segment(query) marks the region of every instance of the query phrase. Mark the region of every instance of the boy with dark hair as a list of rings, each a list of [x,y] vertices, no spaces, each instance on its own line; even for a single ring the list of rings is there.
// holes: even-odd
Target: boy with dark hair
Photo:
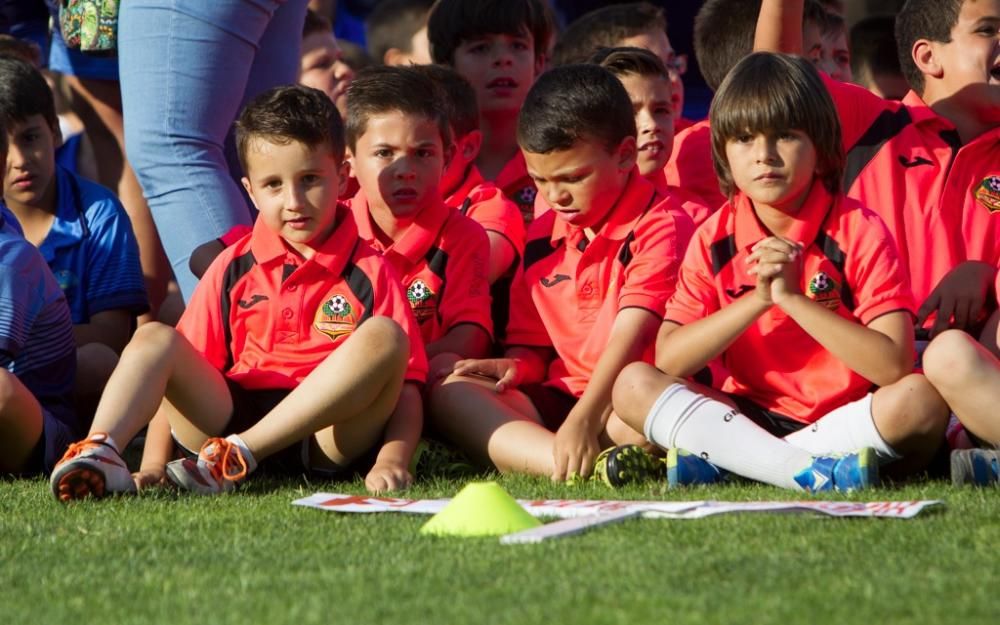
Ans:
[[[361,71],[349,91],[346,136],[351,165],[361,189],[351,202],[360,237],[381,253],[400,277],[420,328],[429,359],[446,353],[462,358],[483,356],[489,351],[492,333],[488,279],[489,249],[487,236],[480,225],[444,203],[440,189],[442,173],[454,150],[447,110],[437,86],[425,72],[415,68],[380,66]]]
[[[680,258],[694,225],[673,202],[665,201],[636,169],[636,130],[631,101],[620,82],[606,70],[592,65],[567,65],[545,72],[529,92],[520,115],[517,136],[541,195],[552,207],[530,224],[525,254],[512,288],[506,352],[503,358],[459,361],[451,376],[431,390],[431,422],[454,443],[504,471],[549,475],[558,480],[590,475],[600,448],[611,444],[642,441],[611,413],[610,392],[616,375],[629,362],[652,359],[649,346],[661,322],[664,305],[674,286]],[[469,419],[469,406],[477,406],[476,418]]]
[[[932,337],[949,327],[968,329],[977,328],[988,313],[989,295],[1000,261],[1000,175],[1000,90],[1000,28],[1000,0],[908,0],[896,18],[897,45],[903,70],[914,89],[900,102],[884,100],[859,87],[823,79],[836,104],[843,129],[848,164],[843,185],[848,194],[879,213],[890,229],[909,272],[918,309],[917,328],[934,318],[929,331]],[[800,51],[802,2],[764,1],[758,27],[757,48],[766,50]]]
[[[922,468],[937,448],[948,410],[924,377],[913,373],[912,298],[891,237],[877,216],[840,192],[844,162],[837,114],[814,66],[802,57],[761,53],[744,58],[729,74],[717,92],[710,111],[714,164],[729,202],[700,227],[688,251],[656,345],[656,367],[640,362],[625,368],[614,387],[614,409],[620,417],[668,453],[665,472],[657,461],[633,462],[631,477],[654,471],[658,464],[672,486],[714,482],[722,476],[720,468],[757,481],[809,492],[863,488],[877,484],[879,463],[905,458],[907,471]],[[730,374],[718,390],[692,383],[688,378],[720,356]]]
[[[73,405],[73,387],[76,364],[72,323],[64,294],[55,280],[38,250],[23,238],[18,224],[0,201],[0,352],[0,474],[35,475],[49,472],[66,447],[78,434],[78,424]],[[7,134],[0,120],[0,160],[7,160]]]
[[[891,15],[877,15],[857,21],[850,29],[851,64],[853,81],[880,97],[900,101],[910,89],[901,69],[895,37],[895,18]]]
[[[533,220],[536,189],[525,169],[524,160],[516,141],[517,116],[528,90],[545,65],[547,49],[554,28],[550,13],[542,0],[438,0],[431,12],[428,23],[428,36],[434,62],[451,66],[474,86],[480,112],[480,128],[483,134],[483,148],[475,161],[484,179],[493,181],[519,208],[526,224]]]
[[[671,104],[671,83],[666,69],[659,57],[644,48],[621,47],[601,49],[588,60],[607,69],[621,81],[632,101],[637,130],[638,152],[637,164],[641,175],[651,182],[661,194],[670,196],[677,201],[697,225],[704,221],[712,212],[698,197],[678,187],[672,187],[667,184],[664,169],[672,149],[674,138],[674,117]]]
[[[379,2],[365,20],[365,29],[368,54],[377,64],[392,65],[421,65],[431,63],[427,30],[428,15],[435,0],[384,0]]]
[[[517,263],[524,251],[524,223],[517,205],[512,202],[492,183],[484,180],[474,163],[482,144],[482,134],[479,128],[479,115],[475,92],[470,83],[455,71],[447,66],[433,64],[415,67],[426,74],[441,88],[441,96],[446,106],[455,148],[453,156],[446,166],[441,181],[441,192],[446,205],[473,219],[483,227],[489,240],[489,257],[488,278],[491,288],[493,329],[497,342],[502,342],[508,318],[510,285]]]
[[[22,227],[26,239],[39,249],[64,292],[71,312],[78,351],[80,377],[77,381],[80,415],[88,419],[116,358],[128,341],[138,316],[149,309],[136,239],[126,212],[112,192],[57,165],[54,151],[61,138],[52,92],[39,71],[24,60],[0,56],[0,119],[7,129],[8,148],[4,181],[4,200]]]
[[[381,442],[378,455],[364,482],[371,492],[405,488],[412,479],[407,468],[421,429],[421,415],[411,410],[427,371],[423,347],[401,287],[385,261],[361,241],[348,207],[337,202],[344,152],[342,123],[332,102],[321,91],[299,86],[283,86],[262,93],[245,108],[237,123],[237,146],[246,174],[242,182],[259,212],[253,232],[222,252],[199,283],[176,330],[156,322],[142,326],[124,352],[104,394],[88,438],[72,445],[51,475],[52,492],[60,501],[125,492],[167,478],[181,488],[205,495],[231,491],[263,460],[274,469],[295,473],[337,474]],[[118,450],[151,420],[141,471],[131,476]],[[189,456],[168,463],[171,436]]]
[[[586,62],[599,48],[626,47],[632,46],[649,50],[659,58],[668,71],[672,89],[672,108],[675,130],[679,131],[691,125],[691,121],[683,119],[684,87],[681,76],[686,72],[686,58],[675,53],[667,35],[667,22],[663,9],[646,2],[617,4],[594,10],[575,20],[559,37],[553,55],[553,65]]]

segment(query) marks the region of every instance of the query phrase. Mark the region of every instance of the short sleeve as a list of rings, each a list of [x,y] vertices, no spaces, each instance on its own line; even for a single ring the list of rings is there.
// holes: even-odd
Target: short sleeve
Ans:
[[[31,244],[10,234],[2,233],[0,237],[0,357],[7,362],[16,358],[28,340],[31,329],[46,303],[44,288],[45,282],[42,272],[48,270],[44,260]]]
[[[619,293],[618,310],[630,307],[645,308],[662,319],[666,304],[675,289],[681,260],[690,240],[694,226],[689,216],[670,198],[653,209],[641,219],[634,241],[626,244],[631,247],[630,259],[624,271],[624,283]]]
[[[861,224],[856,229],[853,260],[845,269],[853,289],[856,306],[854,314],[865,325],[880,316],[890,312],[905,310],[913,315],[915,307],[906,270],[902,263],[894,241],[883,221],[874,213],[864,208],[861,215]]]
[[[523,218],[516,204],[506,198],[498,188],[494,187],[476,191],[469,209],[466,215],[478,223],[488,232],[495,232],[508,240],[514,248],[519,258],[523,254],[525,241],[525,231]]]
[[[130,221],[121,204],[112,197],[101,200],[101,206],[87,212],[95,216],[89,225],[91,229],[88,247],[86,285],[87,313],[91,315],[108,310],[122,309],[136,315],[146,312],[149,308],[137,241]]]
[[[225,373],[229,348],[226,342],[225,325],[231,320],[222,318],[221,301],[223,274],[234,255],[227,251],[216,258],[198,284],[176,328],[192,345],[198,352],[202,353],[214,368]]]
[[[523,261],[519,266],[511,284],[509,317],[506,342],[508,346],[520,345],[538,347],[552,347],[553,343],[532,298],[526,279]]]
[[[859,86],[835,80],[824,73],[819,73],[832,99],[841,123],[842,139],[845,150],[850,150],[871,126],[882,112],[888,110],[893,111],[903,106],[897,102],[884,99]]]
[[[684,325],[706,317],[720,309],[718,294],[710,272],[710,264],[708,260],[708,245],[705,237],[696,234],[684,257],[679,274],[676,289],[666,306],[665,320]]]
[[[492,337],[491,299],[488,278],[489,256],[489,243],[485,232],[479,224],[454,212],[451,221],[446,227],[445,239],[441,241],[442,248],[447,250],[448,258],[445,270],[445,288],[439,303],[441,326],[445,333],[458,324],[469,323],[480,326]]]

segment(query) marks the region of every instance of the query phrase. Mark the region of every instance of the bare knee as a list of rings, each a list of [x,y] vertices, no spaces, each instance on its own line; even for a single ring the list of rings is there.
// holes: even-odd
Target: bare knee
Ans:
[[[975,380],[991,358],[985,349],[980,348],[973,337],[959,330],[948,330],[935,338],[928,346],[923,357],[924,372],[930,382],[934,386],[947,392],[962,388]]]
[[[922,438],[936,438],[942,435],[947,423],[948,409],[946,403],[924,375],[918,374],[910,374],[891,386],[880,389],[873,401],[873,411],[880,431],[889,443],[915,437]]]
[[[641,362],[635,362],[626,366],[618,376],[613,387],[612,398],[613,409],[620,419],[636,431],[642,431],[644,421],[655,401],[666,387],[671,384],[674,380],[651,365]]]
[[[405,363],[409,357],[411,349],[410,338],[396,322],[390,318],[382,316],[375,316],[363,323],[352,335],[352,339],[365,341],[366,345],[371,351],[372,357],[390,357],[396,361]]]
[[[131,351],[172,349],[182,336],[176,329],[168,325],[154,321],[142,325],[138,327],[132,338],[123,351],[123,356]]]

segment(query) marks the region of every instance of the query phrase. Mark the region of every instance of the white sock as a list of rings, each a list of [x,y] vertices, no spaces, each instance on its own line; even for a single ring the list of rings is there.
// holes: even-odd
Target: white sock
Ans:
[[[812,424],[783,438],[788,443],[816,455],[851,453],[865,447],[872,447],[875,451],[881,463],[900,458],[899,454],[882,438],[875,425],[871,410],[872,394],[868,394],[861,399],[844,405],[828,413]]]
[[[673,384],[666,389],[656,401],[645,421],[644,432],[648,440],[664,448],[681,448],[700,455],[719,467],[748,478],[785,488],[802,490],[802,486],[794,480],[794,476],[810,465],[813,459],[810,453],[773,436],[737,410],[721,402],[699,394],[680,384]]]
[[[244,441],[237,434],[233,434],[226,437],[226,439],[236,445],[240,451],[247,465],[247,473],[252,472],[257,466],[257,462],[252,453]]]

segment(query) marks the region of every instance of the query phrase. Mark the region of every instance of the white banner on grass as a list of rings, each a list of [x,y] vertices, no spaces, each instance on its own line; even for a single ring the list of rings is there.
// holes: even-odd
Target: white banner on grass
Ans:
[[[618,512],[633,512],[645,518],[695,519],[724,513],[815,513],[837,517],[869,517],[906,519],[913,518],[926,508],[943,504],[941,500],[863,502],[827,501],[770,501],[748,502],[692,501],[545,500],[517,500],[524,509],[535,517],[571,518]],[[343,513],[401,512],[419,514],[437,514],[449,503],[451,499],[406,499],[323,493],[318,493],[292,502],[296,505]]]

